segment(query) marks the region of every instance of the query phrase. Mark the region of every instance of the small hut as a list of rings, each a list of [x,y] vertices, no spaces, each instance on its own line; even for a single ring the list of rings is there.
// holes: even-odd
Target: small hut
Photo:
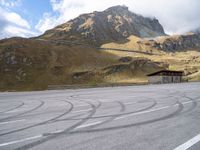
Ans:
[[[183,72],[184,71],[176,71],[166,70],[162,70],[151,74],[146,75],[148,76],[148,80],[150,84],[156,84],[171,83],[180,83],[182,82]]]

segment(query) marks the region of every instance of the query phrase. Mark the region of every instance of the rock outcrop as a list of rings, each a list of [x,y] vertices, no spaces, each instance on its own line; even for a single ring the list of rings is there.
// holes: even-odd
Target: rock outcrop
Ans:
[[[114,41],[120,41],[126,40],[131,35],[135,35],[139,37],[154,37],[158,36],[165,35],[164,29],[163,28],[157,19],[153,18],[147,18],[129,11],[128,7],[124,6],[116,6],[109,8],[102,12],[98,12],[96,11],[92,13],[80,15],[80,16],[68,22],[58,26],[53,29],[49,30],[39,37],[40,38],[57,40],[61,39],[73,41],[78,41],[91,42],[94,44],[101,44]]]
[[[179,35],[169,36],[161,37],[149,40],[145,40],[138,42],[141,44],[149,45],[151,47],[155,48],[159,50],[169,51],[170,52],[174,52],[178,50],[186,50],[195,48],[200,47],[200,35],[191,33],[189,34],[183,35]]]
[[[199,28],[195,30],[195,33],[200,35],[200,28]]]

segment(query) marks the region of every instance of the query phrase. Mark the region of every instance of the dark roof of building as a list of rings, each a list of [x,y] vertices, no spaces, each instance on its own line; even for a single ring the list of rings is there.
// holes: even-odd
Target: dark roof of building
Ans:
[[[147,75],[148,76],[153,76],[163,73],[168,73],[175,74],[179,74],[183,75],[183,71],[179,71],[165,70],[161,70]]]

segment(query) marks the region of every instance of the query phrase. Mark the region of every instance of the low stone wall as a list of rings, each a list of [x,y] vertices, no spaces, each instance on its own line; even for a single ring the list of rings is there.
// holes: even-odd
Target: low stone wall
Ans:
[[[145,82],[140,82],[142,83],[112,83],[92,85],[82,85],[84,84],[78,85],[50,85],[48,86],[48,90],[57,90],[72,89],[77,89],[90,88],[105,87],[110,87],[125,86],[129,86],[142,85],[146,85],[149,83]]]

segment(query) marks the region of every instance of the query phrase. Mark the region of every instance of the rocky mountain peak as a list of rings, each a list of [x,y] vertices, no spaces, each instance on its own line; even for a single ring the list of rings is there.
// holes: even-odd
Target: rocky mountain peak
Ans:
[[[129,8],[127,6],[123,5],[116,5],[118,6],[114,6],[109,8],[104,11],[104,12],[113,13],[128,13],[129,12]]]
[[[89,42],[98,45],[109,42],[120,41],[128,40],[127,39],[130,35],[134,35],[140,37],[154,37],[158,36],[165,35],[164,29],[157,19],[147,18],[129,11],[128,7],[123,5],[123,6],[118,5],[109,8],[104,11],[100,12],[94,11],[96,12],[81,15],[78,17],[68,22],[58,26],[55,28],[48,31],[40,37],[50,39],[75,40],[81,42]]]

